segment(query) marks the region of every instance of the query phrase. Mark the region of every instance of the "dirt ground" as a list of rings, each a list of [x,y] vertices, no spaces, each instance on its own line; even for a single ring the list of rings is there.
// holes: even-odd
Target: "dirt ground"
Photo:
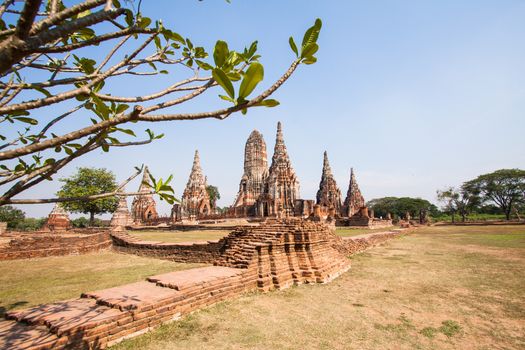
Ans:
[[[118,344],[114,349],[365,349],[525,349],[525,226],[479,227],[430,227],[388,242],[384,245],[352,257],[352,269],[331,283],[323,285],[305,285],[264,294],[254,293],[201,310],[140,337]]]

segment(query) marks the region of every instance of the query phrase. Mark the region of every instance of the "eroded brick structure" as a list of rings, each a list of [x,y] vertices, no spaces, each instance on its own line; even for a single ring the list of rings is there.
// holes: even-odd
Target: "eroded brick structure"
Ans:
[[[322,174],[318,192],[316,198],[316,203],[329,209],[333,209],[335,213],[339,213],[341,209],[341,192],[337,186],[336,182],[332,174],[328,159],[327,152],[324,152],[323,167]]]
[[[360,212],[361,208],[365,207],[365,200],[360,190],[356,180],[353,168],[351,168],[350,179],[349,185],[345,201],[343,207],[342,212],[342,216],[351,217]]]
[[[54,231],[65,231],[71,227],[71,222],[67,213],[62,207],[59,203],[56,203],[53,209],[49,215],[47,219],[42,228],[42,230],[49,231],[47,230]]]
[[[7,312],[5,321],[0,321],[0,349],[29,349],[33,350],[75,348],[105,348],[120,340],[141,334],[161,324],[178,318],[202,307],[254,290],[264,291],[286,288],[294,284],[329,282],[351,267],[346,255],[380,243],[398,234],[394,231],[344,238],[338,237],[325,224],[296,219],[278,220],[271,219],[261,226],[250,228],[239,228],[218,242],[222,245],[214,265],[189,270],[172,272],[150,277],[143,281],[102,290],[83,293],[80,298],[36,306],[28,309]]]
[[[143,173],[143,177],[138,191],[140,194],[134,197],[132,204],[132,211],[131,209],[132,219],[134,224],[142,224],[148,220],[155,219],[159,216],[156,209],[156,203],[151,193],[153,189],[150,182],[150,176],[148,167],[146,166]]]
[[[210,198],[206,189],[207,185],[207,181],[202,171],[198,150],[195,151],[193,164],[189,178],[183,193],[181,205],[182,215],[183,218],[195,219],[211,214]]]
[[[250,135],[245,145],[244,162],[244,172],[239,185],[239,190],[232,209],[234,215],[240,217],[254,216],[256,212],[255,208],[255,204],[264,189],[264,184],[268,175],[268,166],[266,145],[262,134],[255,129]]]
[[[258,216],[269,217],[288,217],[294,215],[294,207],[296,199],[299,199],[299,182],[291,164],[284,141],[281,123],[278,121],[276,140],[273,157],[268,176],[264,182],[263,191],[257,200],[256,205],[256,211]]]
[[[131,225],[133,222],[128,207],[127,200],[125,196],[119,196],[119,202],[118,206],[116,210],[113,214],[110,223],[110,227],[114,230],[123,230],[127,226]]]

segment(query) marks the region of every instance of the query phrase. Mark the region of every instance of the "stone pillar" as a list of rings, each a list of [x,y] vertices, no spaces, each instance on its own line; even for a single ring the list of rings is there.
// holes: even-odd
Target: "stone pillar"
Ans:
[[[366,207],[362,207],[360,210],[360,216],[363,217],[369,217],[368,208]]]

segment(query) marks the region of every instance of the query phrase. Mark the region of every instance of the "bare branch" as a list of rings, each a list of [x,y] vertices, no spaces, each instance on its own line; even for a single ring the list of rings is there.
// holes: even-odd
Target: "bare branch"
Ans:
[[[118,195],[121,196],[131,196],[149,194],[155,194],[154,191],[143,193],[145,192],[130,192],[132,193],[120,192],[124,187],[141,173],[144,167],[142,166],[140,169],[121,183],[119,185],[115,191],[95,195],[76,197],[64,197],[60,198],[38,199],[11,199],[3,204],[27,204],[50,203],[64,202],[81,201],[90,201],[98,199],[110,197]]]
[[[116,71],[124,66],[143,50],[153,39],[157,34],[153,34],[129,56],[119,63],[115,65],[105,72],[94,79],[89,83],[80,88],[79,88],[53,96],[41,99],[38,99],[12,105],[2,108],[0,106],[0,113],[7,113],[19,110],[27,110],[49,105],[76,97],[76,96],[89,93],[89,89]]]
[[[33,143],[35,143],[39,141],[51,127],[63,119],[67,117],[82,108],[85,104],[86,103],[83,103],[66,112],[50,121],[40,132],[37,136],[37,137]]]
[[[54,47],[39,47],[34,49],[34,52],[57,53],[67,52],[81,48],[98,44],[102,42],[132,34],[152,34],[156,32],[155,30],[146,28],[146,29],[139,28],[135,27],[131,27],[121,31],[105,34],[98,36],[92,38],[81,42],[70,44]]]
[[[126,41],[132,36],[129,35],[125,37],[112,49],[106,57],[100,64],[96,69],[94,73],[92,74],[98,74],[103,67]]]
[[[24,40],[29,36],[31,28],[36,17],[38,11],[40,7],[42,0],[26,0],[24,7],[20,16],[16,27],[15,34],[19,39]]]
[[[208,81],[212,79],[211,77],[199,78],[201,77],[193,77],[174,84],[167,88],[157,93],[149,95],[144,96],[130,97],[121,97],[96,93],[95,95],[101,99],[106,101],[123,102],[141,102],[156,99],[171,93],[179,91],[197,90],[204,87],[204,86],[179,87],[194,81]]]
[[[93,8],[99,6],[105,2],[105,0],[89,0],[81,3],[77,5],[67,8],[60,12],[50,16],[42,21],[36,23],[31,30],[30,34],[33,35],[42,31],[48,28],[53,25],[57,24],[80,13]]]

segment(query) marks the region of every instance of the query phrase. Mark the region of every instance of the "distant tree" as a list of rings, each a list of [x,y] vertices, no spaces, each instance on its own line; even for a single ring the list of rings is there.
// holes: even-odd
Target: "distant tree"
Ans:
[[[413,217],[417,217],[423,212],[428,212],[431,216],[436,216],[439,212],[438,208],[433,204],[426,200],[420,198],[402,197],[401,198],[395,197],[384,197],[371,200],[367,203],[367,206],[374,210],[375,215],[384,217],[389,213],[390,213],[398,217],[404,217],[407,212]]]
[[[319,18],[305,33],[298,46],[290,36],[289,41],[293,56],[288,67],[281,76],[256,93],[256,89],[264,78],[264,68],[257,50],[258,41],[236,50],[220,39],[208,50],[165,26],[162,21],[146,17],[140,10],[142,1],[94,0],[74,1],[50,0],[0,1],[0,132],[0,186],[5,186],[0,199],[0,205],[15,204],[49,203],[70,200],[54,198],[32,199],[14,198],[28,189],[50,179],[65,166],[88,153],[101,150],[107,152],[117,147],[137,146],[147,144],[162,137],[145,127],[138,127],[143,137],[130,128],[137,123],[164,123],[170,121],[210,119],[224,120],[236,112],[244,113],[255,107],[274,107],[280,103],[269,97],[286,82],[299,66],[316,63],[317,43],[322,24]],[[184,103],[218,89],[224,106],[190,113]],[[146,85],[157,88],[153,93],[122,96],[115,93],[115,82],[126,83],[133,86]],[[172,203],[174,198],[162,195],[170,186],[159,180],[162,185],[154,188],[155,193]],[[164,86],[159,86],[157,76],[164,73],[173,79]],[[206,23],[206,18],[200,18],[198,23]]]
[[[469,192],[476,192],[480,194],[482,198],[495,204],[502,210],[508,221],[514,207],[525,203],[525,170],[517,169],[501,169],[490,173],[481,175],[474,179],[467,182],[463,185]]]
[[[12,229],[17,227],[20,223],[24,221],[25,217],[25,213],[23,211],[12,206],[7,205],[5,206],[0,207],[0,222],[7,222],[8,226],[8,228]]]
[[[72,177],[60,179],[64,184],[59,192],[57,193],[58,197],[81,197],[94,195],[102,193],[110,193],[116,191],[118,187],[113,173],[103,168],[98,169],[94,168],[81,167]],[[90,225],[93,225],[95,221],[95,214],[110,213],[115,211],[118,204],[118,196],[112,196],[90,201],[74,201],[62,203],[63,208],[71,212],[90,213]]]
[[[208,194],[210,198],[210,203],[213,210],[217,209],[216,208],[216,202],[221,198],[220,193],[218,187],[212,185],[208,185],[206,188]]]
[[[439,201],[445,203],[445,209],[452,215],[452,222],[454,222],[454,216],[456,212],[461,216],[462,222],[466,222],[466,216],[472,211],[477,208],[481,201],[479,194],[475,188],[470,190],[463,186],[458,189],[451,187],[446,189],[437,191],[437,197]]]

